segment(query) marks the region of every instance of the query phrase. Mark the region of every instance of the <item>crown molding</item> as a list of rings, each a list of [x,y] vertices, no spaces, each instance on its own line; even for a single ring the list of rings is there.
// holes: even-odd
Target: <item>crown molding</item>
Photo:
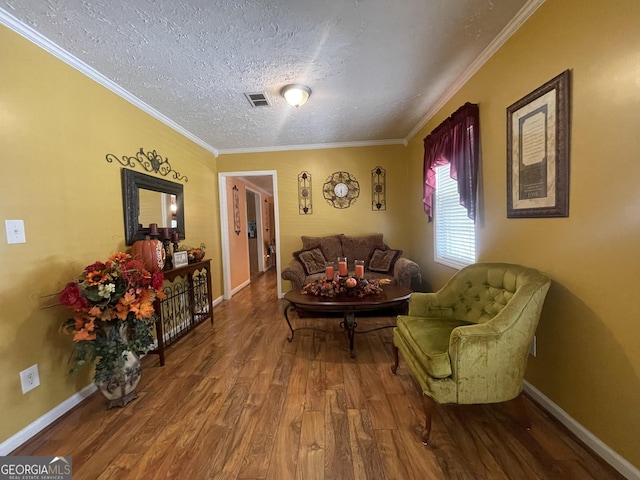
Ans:
[[[529,18],[546,0],[529,0],[521,9],[518,13],[511,21],[477,58],[445,92],[436,101],[429,109],[420,121],[407,135],[404,140],[406,145],[426,124],[477,72],[503,45]]]
[[[364,141],[326,143],[316,144],[294,145],[249,148],[227,149],[218,149],[220,155],[227,154],[259,153],[268,152],[288,151],[301,150],[313,150],[356,147],[363,147],[389,145],[402,145],[406,147],[407,143],[406,139],[390,139],[386,140]]]
[[[138,98],[88,65],[13,16],[5,10],[0,7],[0,23],[19,34],[111,91],[205,149],[211,152],[216,158],[220,154],[233,154],[324,149],[374,146],[387,145],[406,145],[426,124],[472,77],[526,21],[546,0],[530,0],[522,8],[514,18],[467,69],[462,74],[437,100],[413,129],[402,139],[316,144],[230,149],[216,149],[175,122]]]
[[[0,7],[0,23],[38,46],[98,83],[177,132],[212,153],[216,158],[219,154],[218,150],[205,142],[163,114],[153,108],[111,80],[90,66],[68,52]]]

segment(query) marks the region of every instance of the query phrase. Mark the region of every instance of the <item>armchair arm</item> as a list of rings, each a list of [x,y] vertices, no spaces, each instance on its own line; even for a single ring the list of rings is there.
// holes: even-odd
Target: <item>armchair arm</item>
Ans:
[[[520,347],[510,334],[509,330],[503,331],[498,324],[484,323],[457,327],[452,331],[449,342],[449,353],[451,365],[452,377],[457,385],[458,403],[489,403],[506,401],[515,398],[521,391],[527,361],[526,352],[528,346]]]
[[[282,270],[281,275],[282,279],[291,281],[292,290],[300,290],[304,285],[306,277],[302,264],[298,260],[292,259],[288,266]]]
[[[420,317],[453,318],[453,309],[441,304],[438,293],[429,293],[413,292],[409,299],[408,316]]]

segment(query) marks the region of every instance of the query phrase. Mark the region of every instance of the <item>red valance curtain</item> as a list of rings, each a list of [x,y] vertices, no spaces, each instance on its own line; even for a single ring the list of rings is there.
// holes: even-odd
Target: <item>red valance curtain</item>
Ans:
[[[424,140],[425,153],[424,158],[424,196],[423,201],[425,213],[432,219],[433,195],[435,188],[435,167],[451,163],[450,174],[452,179],[457,181],[461,204],[467,209],[469,218],[475,221],[476,213],[477,177],[479,158],[479,109],[477,104],[466,103],[431,132]]]

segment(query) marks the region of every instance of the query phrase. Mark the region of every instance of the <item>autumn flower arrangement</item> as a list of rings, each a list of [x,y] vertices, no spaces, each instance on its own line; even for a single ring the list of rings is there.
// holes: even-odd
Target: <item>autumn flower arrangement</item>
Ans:
[[[110,256],[105,263],[98,261],[86,267],[76,282],[69,282],[59,296],[60,303],[72,309],[74,315],[62,324],[61,331],[72,335],[75,343],[71,361],[74,365],[69,373],[75,374],[79,367],[98,358],[94,378],[96,384],[106,383],[113,374],[124,367],[124,353],[128,351],[138,354],[148,352],[154,342],[153,332],[156,315],[153,304],[155,299],[166,297],[162,291],[163,273],[159,271],[152,273],[143,268],[142,262],[133,259],[129,254],[119,252]]]
[[[188,257],[188,263],[195,263],[201,261],[205,255],[206,247],[204,243],[201,243],[200,247],[193,247],[182,245],[179,247],[179,251],[187,251]]]
[[[367,295],[379,294],[383,291],[382,286],[392,283],[390,279],[369,279],[363,278],[359,279],[349,276],[343,276],[335,275],[333,279],[328,281],[324,274],[320,279],[306,284],[302,289],[302,294],[309,294],[319,296],[331,297],[341,295],[363,297]]]

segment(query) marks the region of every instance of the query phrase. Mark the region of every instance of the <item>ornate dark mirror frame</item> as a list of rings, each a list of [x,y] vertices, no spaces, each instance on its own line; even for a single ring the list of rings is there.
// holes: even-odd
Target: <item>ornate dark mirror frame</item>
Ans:
[[[131,245],[138,240],[143,240],[149,233],[149,226],[139,227],[138,221],[140,208],[139,203],[139,189],[145,189],[175,195],[177,208],[176,217],[180,240],[185,240],[184,198],[183,191],[183,185],[127,169],[122,169],[122,183],[125,231],[125,239],[126,245]]]

